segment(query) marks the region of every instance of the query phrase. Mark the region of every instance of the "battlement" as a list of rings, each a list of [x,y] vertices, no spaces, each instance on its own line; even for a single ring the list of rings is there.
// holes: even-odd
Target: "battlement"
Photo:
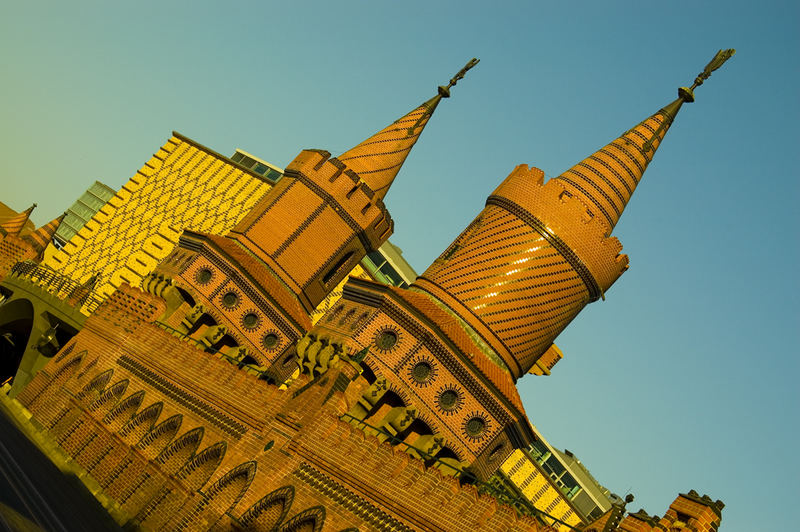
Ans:
[[[392,234],[394,224],[383,202],[365,182],[344,163],[323,150],[304,150],[285,168],[285,175],[307,182],[316,192],[335,200],[332,204],[339,213],[347,216],[365,231],[365,235],[375,250]]]
[[[573,251],[577,259],[586,267],[596,283],[600,292],[594,299],[603,294],[628,267],[628,256],[621,253],[622,245],[617,238],[609,236],[610,228],[606,222],[592,215],[585,204],[578,198],[571,195],[559,181],[552,179],[543,185],[544,173],[540,170],[524,164],[516,167],[491,195],[486,204],[497,204],[513,212],[528,223],[538,225],[540,229],[564,243],[565,247]]]

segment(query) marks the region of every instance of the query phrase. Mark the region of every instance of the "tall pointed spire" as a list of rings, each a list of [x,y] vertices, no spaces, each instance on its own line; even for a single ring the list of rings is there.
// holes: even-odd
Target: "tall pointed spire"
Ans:
[[[18,235],[28,221],[30,215],[37,206],[34,202],[27,210],[9,218],[0,225],[0,235],[4,236],[9,234],[12,235]]]
[[[677,99],[622,135],[618,138],[568,170],[556,178],[572,196],[576,196],[584,202],[588,210],[609,226],[609,231],[614,228],[662,140],[684,102],[694,102],[693,90],[700,85],[736,51],[732,50],[721,50],[696,79],[691,88],[683,87],[679,89]]]
[[[62,214],[62,215],[31,233],[26,235],[22,238],[31,244],[41,254],[47,246],[52,240],[54,235],[66,214]]]
[[[346,164],[352,170],[382,199],[385,195],[403,163],[441,100],[450,96],[450,90],[464,74],[478,63],[478,59],[474,58],[452,78],[447,86],[439,86],[437,95],[422,104],[412,111],[343,154],[337,158]]]

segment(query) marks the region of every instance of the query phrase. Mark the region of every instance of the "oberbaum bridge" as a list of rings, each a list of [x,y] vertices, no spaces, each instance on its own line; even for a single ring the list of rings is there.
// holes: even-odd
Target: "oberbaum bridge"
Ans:
[[[514,383],[526,374],[547,375],[563,354],[552,342],[588,303],[601,299],[629,265],[613,229],[682,105],[694,101],[694,91],[735,52],[722,49],[679,97],[557,177],[545,181],[541,169],[517,165],[486,200],[485,208],[420,276],[388,240],[394,224],[382,200],[436,108],[478,60],[473,59],[430,99],[338,157],[319,149],[302,150],[284,170],[238,149],[230,159],[176,132],[117,192],[97,182],[62,216],[37,229],[28,219],[33,207],[19,213],[0,204],[0,399],[6,417],[39,449],[56,474],[80,480],[74,492],[85,491],[109,529],[150,530],[367,531],[717,531],[724,503],[691,490],[678,496],[662,516],[626,510],[633,497],[620,498],[602,486],[572,453],[553,448],[529,421]],[[1,514],[46,530],[89,530],[90,513],[76,512],[66,520],[48,507],[49,515]],[[32,504],[21,483],[12,483],[22,509]]]

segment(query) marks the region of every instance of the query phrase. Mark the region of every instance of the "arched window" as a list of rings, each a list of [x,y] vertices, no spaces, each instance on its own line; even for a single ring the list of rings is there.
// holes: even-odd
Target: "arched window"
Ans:
[[[198,453],[176,474],[176,477],[183,480],[188,489],[195,491],[201,489],[209,480],[221,462],[225,454],[227,446],[226,442],[220,441]]]
[[[109,425],[109,430],[115,432],[127,423],[132,418],[143,401],[145,391],[142,390],[129,396],[117,405],[103,418],[103,422]]]
[[[270,532],[274,530],[284,519],[288,513],[292,504],[294,497],[294,486],[285,486],[270,493],[258,501],[246,512],[242,516],[240,520],[247,530]]]
[[[160,464],[163,471],[169,474],[174,474],[191,459],[197,449],[198,449],[204,434],[204,427],[200,426],[189,431],[177,438],[162,451],[158,456],[155,461]]]
[[[158,402],[149,406],[137,414],[124,426],[120,432],[120,436],[131,442],[138,442],[152,429],[160,415],[163,408],[163,402]]]
[[[158,425],[154,428],[145,436],[140,441],[135,447],[144,453],[147,457],[152,459],[160,453],[176,435],[182,423],[183,418],[183,414],[175,414]]]
[[[104,415],[117,403],[119,399],[124,393],[129,383],[127,378],[116,383],[104,392],[94,401],[89,405],[88,410],[90,411],[94,411],[102,409],[100,413]]]
[[[308,509],[296,515],[280,528],[280,532],[321,532],[325,518],[325,510],[323,506],[317,506]]]

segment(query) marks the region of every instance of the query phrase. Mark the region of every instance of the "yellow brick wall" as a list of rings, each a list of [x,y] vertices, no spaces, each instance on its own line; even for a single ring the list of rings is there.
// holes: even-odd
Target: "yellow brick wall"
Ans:
[[[502,471],[523,494],[537,509],[573,526],[582,524],[578,514],[574,511],[561,492],[526,454],[517,448],[500,467]],[[569,532],[570,528],[553,522],[552,526],[560,531]]]
[[[271,187],[265,182],[235,165],[226,158],[183,137],[173,136],[66,245],[63,249],[45,260],[45,265],[79,282],[85,281],[95,273],[101,273],[101,285],[96,288],[99,293],[106,295],[125,282],[135,286],[172,250],[184,228],[220,235],[227,233]]]

